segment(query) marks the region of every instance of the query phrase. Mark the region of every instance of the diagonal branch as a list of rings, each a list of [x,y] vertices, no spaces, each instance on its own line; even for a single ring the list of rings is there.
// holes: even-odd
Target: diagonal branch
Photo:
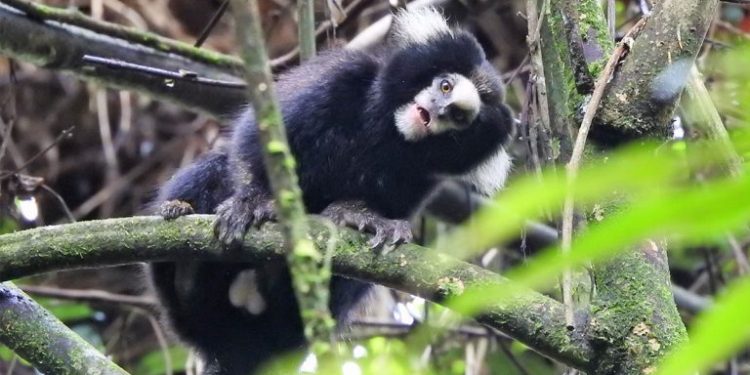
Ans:
[[[6,345],[41,371],[48,374],[83,374],[126,375],[127,373],[108,359],[93,347],[10,282],[0,284],[0,341]]]
[[[7,0],[0,0],[0,54],[5,55],[46,68],[69,72],[83,79],[97,81],[112,87],[140,92],[216,116],[227,115],[239,108],[245,103],[244,88],[229,88],[201,83],[190,79],[171,81],[133,70],[114,69],[84,62],[84,56],[89,55],[122,60],[174,72],[198,72],[203,77],[225,81],[239,81],[235,72],[236,66],[228,63],[235,60],[227,56],[207,52],[185,45],[178,53],[153,34],[129,30],[125,40],[122,33],[105,34],[113,26],[108,24],[92,30],[83,27],[95,22],[79,14],[75,19],[86,19],[84,23],[71,23],[65,18],[40,18],[35,12],[30,15],[19,9],[7,5]],[[148,41],[156,40],[164,48],[156,49]],[[54,8],[43,7],[43,11],[56,14]],[[26,4],[19,0],[12,3]],[[133,41],[137,36],[140,43]]]

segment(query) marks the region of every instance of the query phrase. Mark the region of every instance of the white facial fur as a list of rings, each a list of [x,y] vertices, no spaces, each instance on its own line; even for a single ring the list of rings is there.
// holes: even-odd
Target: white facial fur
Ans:
[[[457,75],[453,75],[455,83],[452,92],[453,104],[457,105],[462,108],[468,110],[475,111],[474,116],[478,113],[481,106],[481,101],[479,93],[473,82],[464,76],[456,74]]]
[[[499,191],[503,187],[512,164],[511,159],[503,147],[500,147],[496,152],[469,172],[459,177],[459,179],[467,182],[473,185],[478,192],[486,196],[492,196]]]
[[[436,9],[432,7],[424,7],[417,9],[411,9],[407,12],[401,12],[396,15],[392,29],[394,32],[394,40],[399,44],[403,46],[413,44],[424,44],[434,37],[442,35],[453,35],[450,28],[442,14]]]
[[[398,129],[407,141],[417,141],[431,134],[439,134],[449,130],[461,128],[448,117],[442,117],[438,115],[440,104],[452,104],[461,108],[469,113],[471,118],[475,117],[481,109],[481,100],[478,92],[472,81],[460,74],[446,74],[435,78],[430,86],[419,92],[415,97],[414,101],[406,104],[398,108],[395,113],[395,123]],[[430,115],[430,121],[428,125],[423,124],[418,113],[417,107],[427,111]],[[440,83],[444,80],[448,80],[452,86],[450,93],[443,93],[440,88]]]
[[[248,269],[241,272],[236,276],[229,289],[229,299],[231,304],[238,308],[243,308],[253,315],[260,315],[266,308],[266,302],[258,288],[257,279],[257,271],[252,269]]]

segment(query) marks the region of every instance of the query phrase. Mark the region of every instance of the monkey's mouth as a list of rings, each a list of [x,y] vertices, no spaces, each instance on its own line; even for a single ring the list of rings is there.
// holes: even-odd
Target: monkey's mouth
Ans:
[[[423,126],[428,127],[429,127],[431,119],[431,117],[429,111],[424,108],[420,106],[417,106],[416,109],[421,122]]]

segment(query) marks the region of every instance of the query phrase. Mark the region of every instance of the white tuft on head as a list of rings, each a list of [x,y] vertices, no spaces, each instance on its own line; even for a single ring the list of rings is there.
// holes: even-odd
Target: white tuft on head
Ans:
[[[460,179],[473,185],[478,192],[486,196],[492,196],[503,187],[507,176],[511,167],[511,159],[503,147],[500,147],[495,153],[482,162],[471,171],[461,176]]]
[[[441,13],[436,9],[432,7],[423,7],[399,12],[394,18],[392,28],[394,40],[401,45],[424,44],[437,37],[447,35],[452,36],[453,34],[447,22]]]

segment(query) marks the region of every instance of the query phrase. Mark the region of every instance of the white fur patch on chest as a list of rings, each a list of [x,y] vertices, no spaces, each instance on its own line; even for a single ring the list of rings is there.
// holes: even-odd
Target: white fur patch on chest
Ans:
[[[266,302],[258,288],[257,271],[253,269],[248,269],[239,273],[231,285],[229,291],[229,299],[231,304],[236,307],[246,309],[250,314],[257,315],[261,314],[266,308]]]
[[[512,164],[510,157],[502,146],[496,152],[469,172],[463,175],[459,176],[460,180],[470,183],[480,193],[486,196],[492,196],[501,189],[504,185]]]

